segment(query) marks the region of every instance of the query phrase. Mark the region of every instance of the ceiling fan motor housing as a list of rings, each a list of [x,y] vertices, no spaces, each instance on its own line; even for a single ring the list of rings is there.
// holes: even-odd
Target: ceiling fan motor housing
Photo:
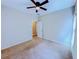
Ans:
[[[40,6],[40,2],[36,2],[36,6],[39,7]]]

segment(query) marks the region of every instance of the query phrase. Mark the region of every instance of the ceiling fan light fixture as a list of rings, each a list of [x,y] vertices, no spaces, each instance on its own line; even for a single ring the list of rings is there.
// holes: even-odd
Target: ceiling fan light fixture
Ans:
[[[43,1],[42,3],[38,2],[34,1],[36,0],[31,0],[31,2],[36,6],[27,7],[27,9],[34,8],[36,9],[36,12],[38,12],[40,8],[41,9],[45,11],[47,11],[47,9],[43,7],[42,6],[48,3],[48,0]]]
[[[36,7],[36,10],[39,10],[40,8],[41,7]]]

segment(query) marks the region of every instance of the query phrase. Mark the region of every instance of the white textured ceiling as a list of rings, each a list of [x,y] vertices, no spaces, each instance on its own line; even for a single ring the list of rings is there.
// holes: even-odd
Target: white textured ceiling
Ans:
[[[35,9],[26,9],[27,6],[32,6],[34,4],[29,0],[3,0],[1,1],[2,5],[12,8],[25,13],[36,14],[35,11]],[[48,9],[47,11],[39,10],[39,12],[41,15],[45,14],[59,10],[70,7],[74,5],[76,0],[49,0],[49,3],[43,6]],[[38,1],[41,2],[45,0],[36,0],[34,1]]]

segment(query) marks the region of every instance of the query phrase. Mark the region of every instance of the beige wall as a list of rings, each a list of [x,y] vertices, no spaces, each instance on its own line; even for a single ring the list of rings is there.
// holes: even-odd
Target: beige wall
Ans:
[[[63,44],[69,47],[70,47],[72,38],[72,34],[73,22],[73,18],[72,9],[70,8],[66,8],[68,9],[65,9],[58,11],[45,15],[41,16],[40,19],[43,24],[43,38],[46,39],[53,41],[55,41],[59,43]]]
[[[11,8],[5,6],[1,6],[1,10],[2,8],[1,13],[1,20],[2,32],[1,30],[2,34],[1,32],[2,36],[1,41],[2,46],[1,44],[2,49],[5,48],[15,45],[20,43],[31,39],[31,35],[32,31],[31,33],[32,29],[31,31],[32,27],[31,29],[32,21],[33,20],[37,19],[36,18],[36,15],[35,17],[32,13],[32,15],[24,13],[21,13],[21,12]]]

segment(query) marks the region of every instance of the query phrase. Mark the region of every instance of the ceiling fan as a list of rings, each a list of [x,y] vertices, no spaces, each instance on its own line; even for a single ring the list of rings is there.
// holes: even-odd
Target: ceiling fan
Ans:
[[[47,11],[47,9],[43,7],[42,6],[47,3],[48,3],[48,0],[43,1],[45,2],[39,3],[41,2],[36,2],[33,0],[31,0],[32,2],[35,6],[27,7],[27,9],[34,8],[36,8],[36,14],[40,8],[41,9],[45,11]]]

